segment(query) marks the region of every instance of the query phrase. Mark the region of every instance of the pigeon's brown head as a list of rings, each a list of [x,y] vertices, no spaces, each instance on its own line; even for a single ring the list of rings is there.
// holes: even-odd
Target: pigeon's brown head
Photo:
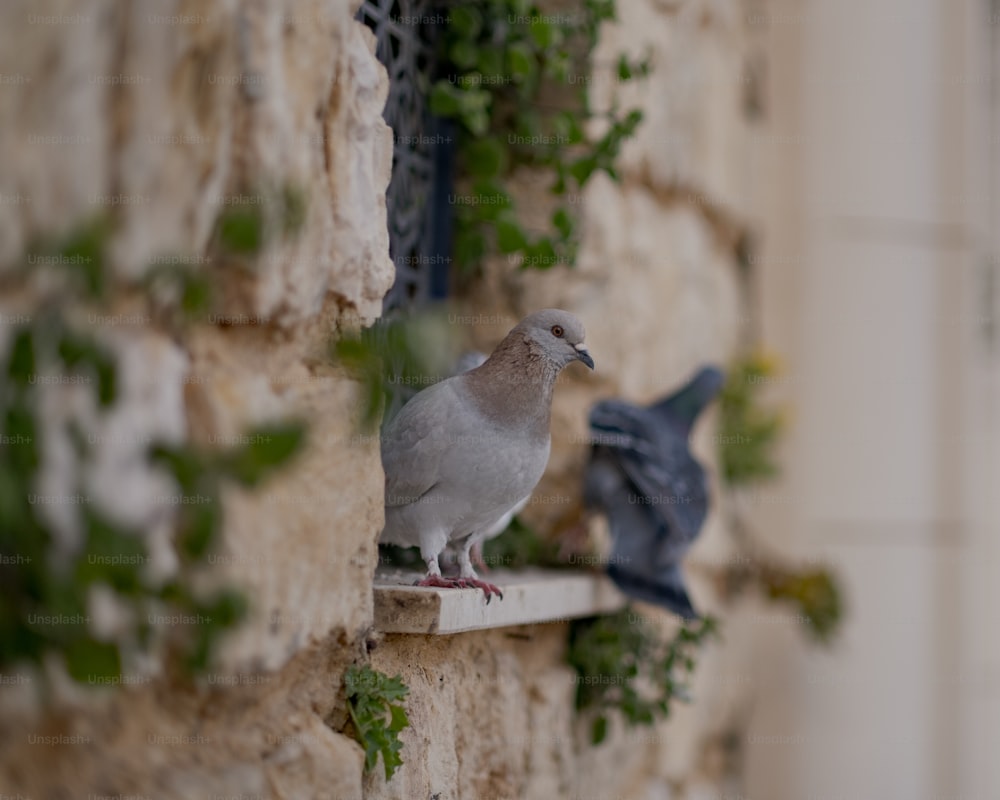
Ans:
[[[544,309],[527,316],[517,325],[512,333],[518,332],[555,364],[560,369],[575,360],[581,361],[591,369],[596,366],[584,344],[585,333],[583,325],[577,317],[570,313],[559,309]]]

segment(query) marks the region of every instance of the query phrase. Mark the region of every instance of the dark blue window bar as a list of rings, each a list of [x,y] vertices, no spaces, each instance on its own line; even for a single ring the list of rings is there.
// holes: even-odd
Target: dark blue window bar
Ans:
[[[429,114],[427,98],[432,80],[436,77],[436,38],[447,17],[435,0],[364,0],[357,17],[372,29],[377,39],[377,55],[388,71],[390,86],[383,116],[394,134],[394,159],[387,200],[390,253],[396,268],[396,281],[384,301],[384,313],[413,309],[448,296],[451,237],[450,192],[455,133],[452,123]]]

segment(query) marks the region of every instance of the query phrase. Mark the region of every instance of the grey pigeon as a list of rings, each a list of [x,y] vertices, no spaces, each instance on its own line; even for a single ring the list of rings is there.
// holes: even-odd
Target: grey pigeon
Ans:
[[[479,580],[470,559],[470,549],[494,530],[503,518],[528,499],[543,473],[549,457],[551,397],[560,370],[577,359],[593,369],[595,364],[584,346],[584,327],[574,315],[558,309],[546,309],[527,316],[509,333],[483,365],[442,381],[418,393],[383,430],[381,449],[385,476],[385,524],[380,541],[387,544],[419,547],[429,573],[418,585],[483,589],[488,602],[492,594],[503,595],[495,585]],[[450,543],[459,543],[459,578],[442,577],[438,558]]]
[[[680,562],[698,535],[707,514],[709,497],[705,472],[689,451],[689,435],[696,418],[721,390],[725,377],[716,367],[703,367],[681,390],[645,408],[617,400],[599,401],[589,413],[593,447],[585,478],[584,501],[588,508],[599,509],[607,516],[613,543],[606,570],[621,590],[631,597],[660,605],[686,618],[698,617],[686,591]]]

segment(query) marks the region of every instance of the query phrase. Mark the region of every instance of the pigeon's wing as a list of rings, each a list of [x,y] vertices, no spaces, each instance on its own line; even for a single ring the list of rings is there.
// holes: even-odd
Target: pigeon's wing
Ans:
[[[589,505],[602,509],[607,517],[613,544],[605,570],[620,589],[628,596],[659,605],[686,618],[697,616],[688,596],[677,560],[676,548],[672,547],[670,529],[652,505],[638,501],[641,497],[612,452],[598,446],[593,454],[586,476],[585,491]]]
[[[619,448],[614,451],[628,477],[643,496],[645,501],[675,534],[677,546],[686,548],[694,541],[707,515],[708,491],[704,470],[691,456],[685,442],[661,430],[661,435],[652,437],[652,441],[641,441],[630,447]]]
[[[725,383],[725,375],[718,367],[707,365],[699,369],[685,385],[670,395],[648,406],[647,410],[661,422],[673,427],[685,436],[689,434],[697,418],[719,393]]]
[[[390,507],[409,505],[430,491],[440,481],[442,464],[450,447],[449,420],[455,418],[455,412],[461,401],[451,380],[445,380],[420,392],[404,406],[382,434],[381,452],[386,481],[385,488],[385,506]]]
[[[599,448],[617,461],[634,487],[636,503],[649,506],[671,533],[671,545],[682,553],[696,537],[706,515],[708,499],[704,471],[689,453],[686,433],[667,423],[649,410],[620,401],[605,401],[596,405],[590,414],[594,440],[603,443]]]

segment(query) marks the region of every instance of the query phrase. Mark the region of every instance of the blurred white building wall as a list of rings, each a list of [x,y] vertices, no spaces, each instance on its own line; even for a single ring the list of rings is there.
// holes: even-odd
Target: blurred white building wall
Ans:
[[[801,636],[761,625],[760,644],[766,675],[748,739],[748,798],[826,800],[991,798],[1000,790],[1000,621],[1000,334],[994,329],[1000,248],[997,46],[1000,16],[987,0],[772,0],[754,18],[767,62],[765,135],[758,137],[753,164],[763,245],[755,259],[759,316],[756,321],[766,347],[784,358],[787,368],[772,397],[791,410],[782,482],[772,489],[780,501],[760,506],[755,521],[764,537],[807,556],[827,558],[839,568],[849,602],[843,636],[829,652],[803,646]]]

